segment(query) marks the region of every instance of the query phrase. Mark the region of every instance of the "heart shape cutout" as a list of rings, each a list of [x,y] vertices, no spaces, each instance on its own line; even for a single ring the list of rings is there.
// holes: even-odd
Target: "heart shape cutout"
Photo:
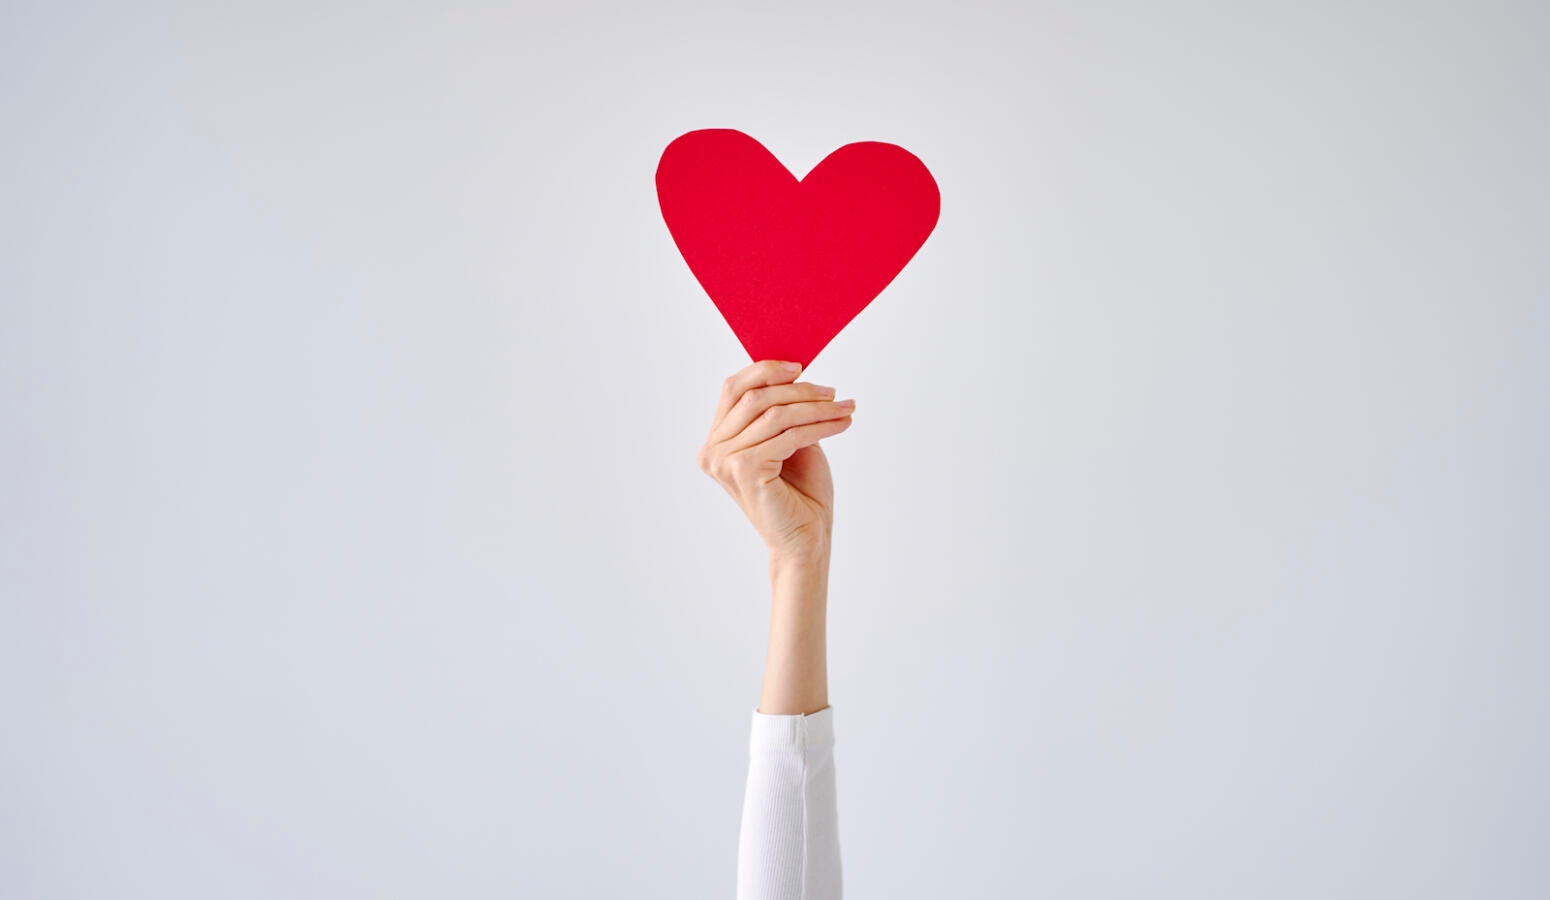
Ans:
[[[655,177],[663,219],[689,267],[753,360],[795,360],[807,367],[823,348],[897,276],[930,235],[939,217],[940,197],[937,184],[922,161],[899,146],[877,142],[851,143],[834,150],[800,181],[754,138],[730,128],[690,131],[671,142],[663,152]]]

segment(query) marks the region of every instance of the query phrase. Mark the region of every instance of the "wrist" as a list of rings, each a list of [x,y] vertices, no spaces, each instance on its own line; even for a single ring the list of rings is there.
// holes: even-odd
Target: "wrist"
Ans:
[[[783,532],[766,541],[772,568],[777,565],[798,568],[827,563],[831,546],[832,526],[828,520],[814,521]]]
[[[826,541],[820,545],[794,549],[771,550],[769,554],[769,566],[771,578],[817,574],[827,574],[831,551]]]
[[[800,610],[803,618],[826,607],[827,589],[829,566],[827,553],[779,556],[771,555],[770,578],[774,608],[778,613],[782,611],[791,612]]]

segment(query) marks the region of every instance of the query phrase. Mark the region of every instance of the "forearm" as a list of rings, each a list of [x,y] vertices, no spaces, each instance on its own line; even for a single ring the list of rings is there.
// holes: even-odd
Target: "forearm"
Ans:
[[[740,833],[737,879],[737,900],[841,900],[843,880],[837,816],[833,716],[827,695],[825,625],[829,557],[827,551],[820,555],[771,562],[772,604],[769,648],[759,707],[753,715],[749,767]]]
[[[771,715],[807,715],[828,707],[826,655],[826,617],[829,552],[826,546],[822,551],[797,557],[771,557],[772,602],[768,650],[758,712]]]

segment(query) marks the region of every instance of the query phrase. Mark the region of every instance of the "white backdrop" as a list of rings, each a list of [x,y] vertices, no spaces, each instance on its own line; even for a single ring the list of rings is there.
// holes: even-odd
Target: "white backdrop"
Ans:
[[[0,890],[4,898],[728,897],[768,607],[764,554],[751,527],[694,462],[722,378],[749,361],[679,257],[657,212],[652,173],[667,141],[695,127],[738,127],[800,174],[850,140],[899,142],[927,162],[943,191],[939,227],[906,271],[819,356],[808,377],[859,399],[854,427],[826,443],[837,485],[829,663],[847,896],[856,897],[1545,897],[1550,829],[1550,475],[1550,103],[1544,3],[824,4],[10,4],[0,10]]]

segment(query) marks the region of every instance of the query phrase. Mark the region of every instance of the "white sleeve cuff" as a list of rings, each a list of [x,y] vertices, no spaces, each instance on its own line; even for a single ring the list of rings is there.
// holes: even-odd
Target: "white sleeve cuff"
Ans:
[[[789,715],[763,714],[756,709],[753,713],[750,741],[750,750],[804,748],[811,750],[832,747],[834,743],[833,716],[833,706],[827,706],[816,712],[804,715],[798,714]]]

